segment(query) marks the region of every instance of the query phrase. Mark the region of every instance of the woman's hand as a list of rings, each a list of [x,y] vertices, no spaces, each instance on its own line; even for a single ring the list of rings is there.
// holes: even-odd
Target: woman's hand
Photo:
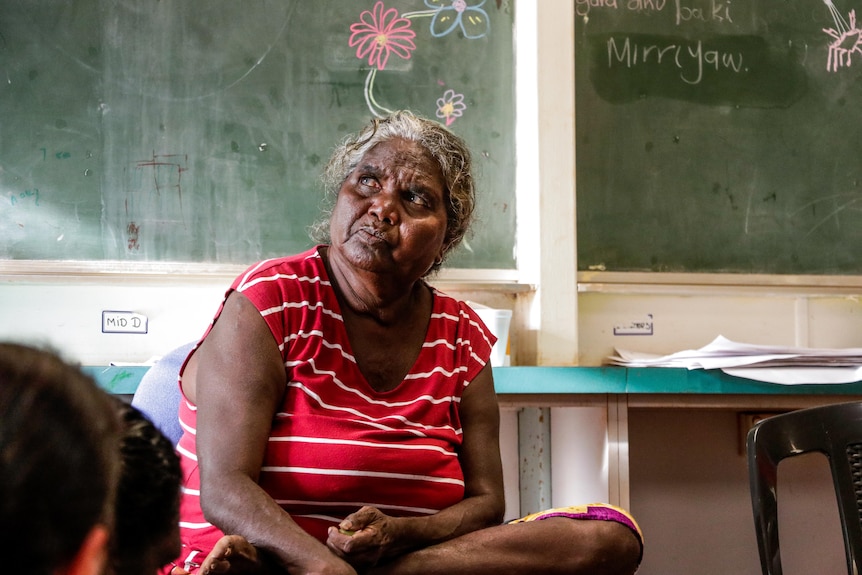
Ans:
[[[345,560],[357,569],[361,569],[374,566],[380,559],[391,554],[391,547],[396,538],[395,531],[395,522],[392,517],[386,515],[374,507],[365,506],[356,512],[347,516],[337,527],[330,527],[326,545],[337,555]]]
[[[233,575],[259,575],[265,573],[256,548],[243,537],[238,535],[224,535],[209,554],[199,570],[202,575],[228,574]]]
[[[347,517],[336,527],[330,528],[326,545],[334,553],[360,571],[418,549],[434,545],[482,528],[501,524],[504,510],[502,471],[499,447],[499,410],[494,392],[492,371],[489,363],[464,392],[460,406],[463,435],[459,456],[465,480],[465,499],[434,514],[408,517],[391,517],[372,507],[365,507]]]
[[[357,575],[355,570],[341,559],[332,556],[330,561],[307,567],[301,567],[291,568],[286,572],[267,564],[262,554],[250,543],[244,537],[237,535],[224,535],[209,554],[197,572],[200,575],[273,575],[277,573],[285,573],[301,575]],[[177,567],[170,575],[189,575],[187,571]]]

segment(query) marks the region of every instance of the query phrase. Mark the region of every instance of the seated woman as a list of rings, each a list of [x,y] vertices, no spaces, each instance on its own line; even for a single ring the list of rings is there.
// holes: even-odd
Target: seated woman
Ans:
[[[180,418],[185,432],[178,445],[186,479],[181,510],[182,568],[194,573],[204,561],[217,572],[251,565],[265,564],[280,573],[343,575],[369,574],[634,573],[642,551],[640,531],[627,513],[606,505],[552,511],[511,524],[501,524],[504,505],[499,439],[499,415],[489,357],[495,338],[469,306],[429,286],[423,279],[437,270],[469,229],[475,202],[470,153],[462,140],[438,124],[401,111],[373,123],[338,146],[324,173],[335,202],[324,221],[322,244],[302,254],[256,263],[232,283],[211,327],[182,369]]]

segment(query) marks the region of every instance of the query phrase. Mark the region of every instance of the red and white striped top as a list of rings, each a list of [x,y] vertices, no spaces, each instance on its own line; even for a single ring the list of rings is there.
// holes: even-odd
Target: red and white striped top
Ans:
[[[364,505],[372,505],[393,516],[432,514],[463,499],[464,481],[458,455],[462,434],[458,408],[463,391],[488,362],[495,338],[469,306],[434,289],[432,315],[422,349],[412,369],[398,387],[388,392],[375,392],[361,375],[351,350],[341,312],[317,248],[296,256],[260,262],[235,280],[229,291],[238,290],[259,308],[281,350],[288,381],[284,402],[275,416],[259,483],[304,530],[325,541],[327,528]],[[195,407],[186,399],[180,405],[180,419],[185,432],[178,445],[186,479],[181,510],[181,530],[185,557],[194,552],[200,562],[222,534],[204,519],[199,506],[199,480],[195,450]]]

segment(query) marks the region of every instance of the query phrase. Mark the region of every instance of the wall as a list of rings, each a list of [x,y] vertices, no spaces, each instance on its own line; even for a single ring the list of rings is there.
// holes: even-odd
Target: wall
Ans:
[[[672,286],[634,286],[582,283],[577,299],[579,309],[580,361],[582,365],[599,365],[616,347],[650,353],[663,354],[702,347],[720,335],[736,341],[755,344],[829,348],[862,347],[862,332],[858,328],[862,311],[861,290],[855,278],[834,278],[836,282],[847,280],[843,285],[827,285],[828,278],[824,278],[824,285],[793,286],[761,285],[737,286],[698,286],[679,284]],[[633,322],[651,322],[653,332],[648,335],[615,335],[615,328],[630,326]]]
[[[0,338],[13,339],[38,344],[47,344],[61,351],[72,360],[86,364],[99,365],[114,362],[144,363],[182,344],[200,337],[211,320],[230,281],[228,277],[154,277],[113,275],[108,277],[92,276],[26,276],[9,274],[0,277]],[[132,311],[148,316],[148,333],[121,334],[102,333],[102,310]]]
[[[835,290],[816,289],[752,287],[727,289],[688,287],[682,294],[653,287],[639,292],[586,291],[569,295],[558,303],[558,308],[577,300],[580,366],[600,365],[616,347],[660,354],[701,347],[719,335],[747,343],[819,347],[862,347],[862,332],[858,329],[862,308],[858,290],[849,285]],[[164,278],[34,277],[0,275],[0,338],[47,342],[87,365],[116,362],[143,362],[203,333],[232,278],[226,275]],[[444,280],[435,283],[451,294],[492,307],[515,310],[511,338],[514,365],[536,364],[537,328],[529,323],[536,296],[534,292],[504,287],[466,285]],[[149,316],[148,334],[101,334],[101,310],[129,310]],[[646,319],[653,323],[653,335],[614,336],[614,328]]]
[[[230,274],[175,274],[170,275],[108,274],[48,276],[29,276],[22,274],[0,274],[0,339],[10,339],[50,345],[64,352],[71,360],[93,365],[121,362],[142,363],[159,356],[179,345],[199,338],[209,324],[234,276]],[[457,282],[438,281],[434,283],[454,296],[496,308],[513,309],[516,297],[511,293],[487,287],[480,289],[468,284],[462,286]],[[101,332],[102,310],[129,311],[145,315],[149,318],[147,334],[128,333],[118,334]]]

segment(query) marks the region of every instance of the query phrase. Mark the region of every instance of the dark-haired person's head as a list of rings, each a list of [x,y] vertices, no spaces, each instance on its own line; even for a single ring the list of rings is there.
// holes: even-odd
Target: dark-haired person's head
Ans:
[[[113,522],[113,503],[118,472],[119,420],[111,397],[75,366],[66,362],[55,352],[15,343],[0,343],[0,530],[4,550],[3,572],[36,575],[88,575],[101,573],[106,562],[108,542]]]
[[[180,554],[179,524],[179,509],[181,477],[180,462],[172,444],[138,409],[118,399],[116,401],[123,428],[120,449],[120,476],[117,490],[114,538],[111,551],[110,573],[117,575],[152,575]]]

